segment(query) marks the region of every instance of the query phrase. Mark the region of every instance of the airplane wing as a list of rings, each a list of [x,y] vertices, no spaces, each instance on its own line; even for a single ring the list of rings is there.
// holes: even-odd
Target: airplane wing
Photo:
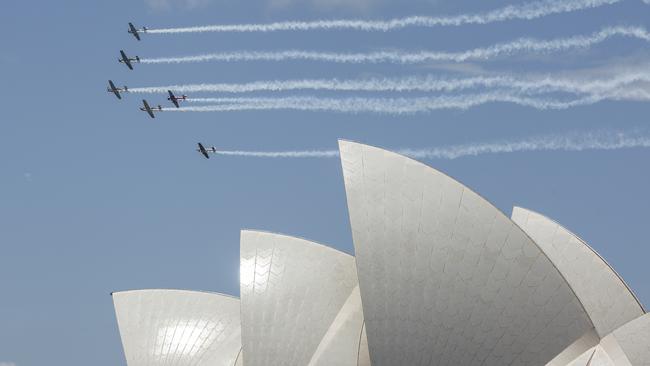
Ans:
[[[155,118],[155,116],[151,108],[147,102],[147,101],[143,99],[144,110],[143,108],[143,110],[147,112],[151,118]]]
[[[139,41],[141,40],[140,35],[139,37],[138,31],[132,23],[129,23],[129,27],[130,29],[129,33],[133,34],[135,38]]]
[[[122,62],[126,64],[127,67],[131,70],[133,70],[133,67],[131,63],[129,58],[127,56],[123,50],[121,50],[120,53],[122,58]]]
[[[115,86],[113,82],[110,79],[109,81],[110,91],[113,92],[118,99],[122,99],[122,98],[118,90]]]
[[[200,153],[207,159],[209,159],[210,158],[208,153],[204,146],[200,143],[198,143]]]
[[[171,90],[168,90],[169,96],[169,98],[168,99],[174,104],[176,108],[180,108],[178,101],[174,94],[173,94]]]

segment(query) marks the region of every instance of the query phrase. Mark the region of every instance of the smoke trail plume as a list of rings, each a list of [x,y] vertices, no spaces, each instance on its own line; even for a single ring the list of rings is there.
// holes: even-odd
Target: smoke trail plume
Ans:
[[[554,14],[571,12],[614,4],[623,0],[543,0],[516,5],[512,5],[483,13],[436,17],[417,16],[381,21],[351,20],[322,20],[306,22],[295,21],[281,22],[266,24],[249,24],[219,25],[161,29],[149,29],[147,33],[169,34],[176,33],[225,32],[265,32],[288,31],[327,30],[342,30],[346,29],[364,31],[388,31],[412,27],[458,26],[468,24],[485,24],[517,19],[530,20]],[[644,0],[647,4],[650,0]]]
[[[504,91],[452,96],[402,98],[373,98],[357,97],[341,98],[297,97],[274,97],[268,98],[262,97],[240,98],[200,98],[189,100],[198,103],[216,103],[208,106],[191,106],[167,110],[181,112],[215,112],[257,110],[288,110],[311,111],[327,111],[343,113],[360,113],[369,112],[373,113],[397,115],[421,113],[444,109],[454,109],[465,110],[482,104],[498,102],[510,103],[542,110],[559,110],[594,104],[606,100],[650,101],[650,91],[643,89],[618,89],[601,94],[593,94],[583,97],[566,101],[522,96],[516,93],[508,93]]]
[[[304,90],[349,91],[382,92],[447,92],[477,88],[506,88],[529,94],[555,92],[584,93],[598,93],[625,85],[640,82],[650,82],[650,71],[641,72],[631,71],[621,73],[609,79],[589,80],[561,77],[549,75],[545,76],[517,76],[511,75],[489,76],[481,76],[455,79],[430,76],[417,76],[397,78],[378,78],[350,80],[328,79],[280,80],[262,81],[240,84],[204,84],[174,85],[155,87],[130,88],[129,91],[135,93],[166,93],[167,89],[182,93],[214,92],[223,93],[242,93],[268,91],[273,92]]]
[[[544,151],[562,151],[571,152],[591,150],[614,150],[636,148],[650,148],[650,135],[637,132],[613,131],[597,131],[584,133],[575,132],[562,135],[551,135],[536,137],[520,140],[468,144],[420,149],[396,149],[398,153],[414,158],[425,159],[445,159],[450,160],[470,156],[477,156],[491,154]],[[334,158],[339,156],[338,150],[307,150],[300,151],[216,151],[216,155],[264,158]]]
[[[343,63],[389,63],[408,64],[443,61],[452,62],[464,62],[470,60],[485,60],[500,56],[513,54],[519,52],[554,52],[571,49],[586,48],[602,42],[615,36],[634,38],[650,42],[650,33],[642,27],[607,27],[589,35],[549,40],[540,40],[529,38],[521,38],[511,42],[498,44],[484,48],[478,48],[461,52],[436,52],[424,51],[413,53],[401,51],[383,51],[367,53],[336,53],[298,50],[276,51],[245,51],[207,54],[203,55],[162,58],[141,59],[141,63],[153,64],[219,61],[224,62],[251,61],[280,61],[295,60]]]

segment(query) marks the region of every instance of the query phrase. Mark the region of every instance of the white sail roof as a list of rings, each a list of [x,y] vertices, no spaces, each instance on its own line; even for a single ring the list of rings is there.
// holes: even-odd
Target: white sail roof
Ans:
[[[128,366],[146,366],[170,365],[179,366],[233,366],[241,348],[240,307],[239,299],[224,295],[211,293],[176,290],[138,290],[112,293],[113,299],[125,356]]]
[[[240,280],[242,304],[242,330],[244,366],[266,366],[270,365],[307,366],[314,354],[358,284],[354,257],[324,246],[298,238],[264,232],[241,231],[241,257]],[[357,319],[351,319],[359,324],[359,335],[361,324]]]
[[[613,361],[616,366],[650,366],[650,314],[646,314],[622,326],[601,341],[601,345]]]
[[[563,275],[584,306],[594,325],[596,331],[601,338],[607,335],[619,327],[644,314],[644,309],[625,283],[601,256],[576,235],[552,220],[538,213],[516,206],[513,210],[512,218],[522,229],[536,241],[539,246]]]
[[[308,366],[358,366],[359,353],[367,353],[367,341],[361,339],[366,335],[362,334],[363,322],[363,314],[359,287],[357,286],[350,295],[321,341]]]
[[[460,183],[429,167],[400,155],[370,146],[340,140],[340,149],[357,264],[370,357],[373,366],[394,365],[543,365],[593,327],[583,307],[565,280],[536,244],[512,221],[488,202]]]

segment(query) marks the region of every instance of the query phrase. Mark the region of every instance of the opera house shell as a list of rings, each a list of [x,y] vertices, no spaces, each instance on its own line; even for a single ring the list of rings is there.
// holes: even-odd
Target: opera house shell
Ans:
[[[283,235],[253,231],[241,231],[240,299],[218,294],[173,290],[149,290],[118,292],[112,295],[126,360],[129,366],[160,365],[327,366],[475,365],[490,366],[519,365],[523,366],[564,365],[650,366],[650,316],[619,275],[584,241],[552,220],[530,210],[515,207],[511,219],[473,191],[443,173],[401,155],[362,144],[340,141],[342,166],[355,251],[354,257],[314,242]]]

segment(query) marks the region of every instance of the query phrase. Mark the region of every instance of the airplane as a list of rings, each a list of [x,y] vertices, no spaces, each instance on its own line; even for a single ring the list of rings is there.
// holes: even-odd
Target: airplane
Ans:
[[[215,147],[206,148],[201,144],[203,143],[198,143],[198,148],[196,151],[200,152],[206,159],[209,159],[210,157],[208,153],[209,152],[216,153],[217,151]]]
[[[139,42],[141,39],[139,33],[139,32],[146,33],[147,33],[148,30],[147,27],[143,27],[142,29],[138,29],[133,25],[134,24],[129,22],[129,28],[128,33],[133,34],[133,35]]]
[[[109,87],[107,88],[107,92],[111,92],[115,94],[115,95],[118,99],[122,99],[120,93],[124,92],[128,92],[128,88],[129,87],[125,86],[122,88],[117,88],[112,81],[113,80],[109,80]]]
[[[185,95],[179,96],[181,97],[176,97],[172,92],[171,90],[168,90],[169,97],[167,99],[172,102],[175,106],[176,108],[180,108],[180,106],[178,102],[179,100],[183,100],[183,101],[187,100],[187,96]]]
[[[147,101],[143,99],[143,107],[140,107],[140,110],[148,113],[151,118],[155,118],[154,111],[162,111],[162,108],[159,104],[157,107],[151,108]]]
[[[120,50],[121,58],[117,60],[121,63],[123,63],[131,70],[133,70],[132,60],[139,63],[140,62],[140,58],[137,56],[134,57],[136,58],[129,58],[123,50]]]

